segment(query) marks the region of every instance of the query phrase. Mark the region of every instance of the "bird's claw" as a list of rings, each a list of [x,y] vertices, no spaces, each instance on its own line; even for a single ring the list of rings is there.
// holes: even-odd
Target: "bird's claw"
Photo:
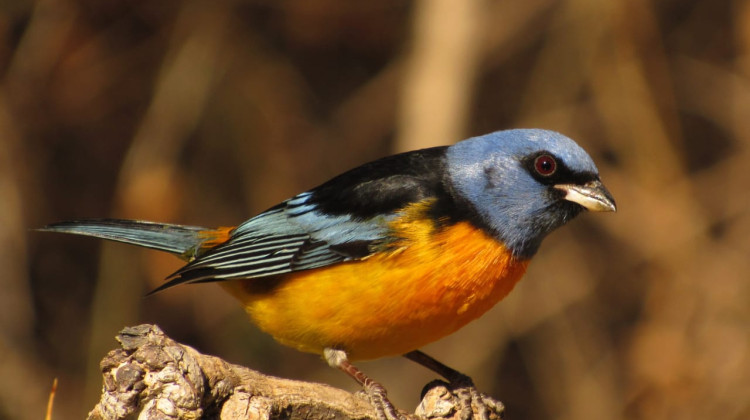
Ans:
[[[426,385],[422,393],[422,401],[417,411],[418,417],[431,418],[453,418],[457,420],[499,420],[504,418],[504,405],[499,401],[485,394],[479,392],[468,377],[466,382],[462,380],[449,383],[439,380],[433,381]],[[455,411],[455,415],[451,417],[451,411]]]
[[[372,406],[375,408],[378,420],[417,420],[417,417],[407,414],[396,409],[387,397],[387,392],[383,386],[378,383],[373,381],[365,384],[363,388],[364,393],[369,400]]]

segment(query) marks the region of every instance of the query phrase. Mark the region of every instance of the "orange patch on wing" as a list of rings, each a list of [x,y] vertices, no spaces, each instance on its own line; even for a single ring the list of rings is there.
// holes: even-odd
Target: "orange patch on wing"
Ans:
[[[199,232],[199,237],[204,240],[201,242],[200,249],[204,250],[212,248],[226,242],[230,239],[232,233],[236,227],[219,227],[213,230],[208,230]]]
[[[516,259],[504,245],[467,222],[461,222],[445,227],[439,227],[426,215],[430,202],[409,206],[399,219],[391,223],[394,236],[400,239],[390,244],[388,249],[364,259],[311,270],[296,272],[268,279],[250,279],[220,283],[241,301],[248,313],[258,326],[281,342],[303,351],[321,353],[327,346],[346,350],[351,359],[369,359],[405,353],[448,335],[483,314],[509,293],[526,270],[528,261]],[[273,286],[260,293],[253,285],[265,281],[272,281]]]

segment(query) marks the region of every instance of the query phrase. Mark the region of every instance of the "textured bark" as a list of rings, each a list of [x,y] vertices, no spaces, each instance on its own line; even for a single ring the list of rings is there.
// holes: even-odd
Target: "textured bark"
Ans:
[[[354,394],[325,385],[271,377],[240,366],[231,364],[213,356],[204,355],[167,337],[156,325],[140,325],[123,329],[117,338],[121,345],[119,349],[112,350],[101,362],[104,383],[100,401],[89,414],[89,419],[219,419],[377,419],[377,414],[363,393]],[[427,391],[412,417],[438,419],[455,419],[459,418],[458,398],[450,392],[445,382],[435,381],[426,387]],[[492,413],[491,418],[497,418],[498,414]],[[496,411],[502,413],[501,405]]]

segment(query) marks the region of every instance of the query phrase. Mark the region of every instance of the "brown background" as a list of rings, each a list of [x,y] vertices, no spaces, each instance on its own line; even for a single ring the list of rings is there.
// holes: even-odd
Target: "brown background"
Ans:
[[[441,144],[503,128],[538,127],[558,130],[578,140],[592,155],[619,205],[618,214],[586,214],[547,239],[525,279],[509,298],[479,321],[426,349],[441,360],[474,376],[479,387],[506,402],[510,419],[750,419],[750,148],[750,3],[706,0],[351,1],[1,0],[0,7],[0,418],[40,419],[53,377],[60,378],[54,418],[81,418],[94,403],[100,383],[96,365],[121,327],[142,322],[158,323],[169,334],[201,350],[276,375],[321,381],[356,390],[354,383],[316,358],[278,345],[247,322],[238,306],[213,285],[179,287],[146,299],[143,295],[180,264],[169,256],[93,240],[32,232],[31,228],[70,218],[125,217],[211,226],[235,224],[350,167],[396,151]],[[431,374],[403,359],[363,363],[365,370],[386,385],[397,404],[412,409]]]

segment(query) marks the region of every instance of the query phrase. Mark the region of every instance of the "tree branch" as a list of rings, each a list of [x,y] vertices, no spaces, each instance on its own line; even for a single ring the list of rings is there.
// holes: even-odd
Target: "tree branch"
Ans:
[[[196,419],[200,418],[233,419],[321,419],[352,420],[376,419],[377,415],[367,398],[359,393],[354,394],[325,385],[271,377],[238,365],[234,365],[212,356],[204,355],[167,337],[157,326],[146,324],[123,329],[117,337],[121,347],[111,351],[101,362],[104,383],[100,401],[89,414],[89,420],[137,418],[142,419]],[[440,419],[459,419],[458,397],[451,393],[444,382],[434,381],[428,385],[416,413],[419,418]],[[499,418],[503,412],[500,406],[496,413],[491,413],[491,418]]]

